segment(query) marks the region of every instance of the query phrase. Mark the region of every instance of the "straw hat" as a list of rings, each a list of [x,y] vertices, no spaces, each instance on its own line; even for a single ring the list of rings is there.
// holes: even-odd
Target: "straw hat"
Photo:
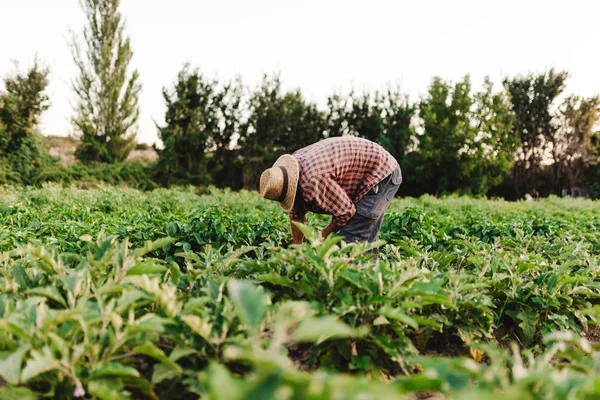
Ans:
[[[260,192],[263,198],[271,200],[278,201],[282,209],[289,212],[293,206],[296,194],[299,177],[299,165],[296,159],[290,155],[282,155],[275,163],[272,168],[265,170],[260,177]]]

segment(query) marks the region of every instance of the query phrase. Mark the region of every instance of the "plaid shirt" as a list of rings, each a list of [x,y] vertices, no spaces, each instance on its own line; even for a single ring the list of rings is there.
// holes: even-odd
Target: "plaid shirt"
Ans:
[[[289,214],[291,219],[302,219],[308,211],[332,215],[338,227],[345,226],[354,215],[356,211],[355,204],[374,187],[392,173],[398,166],[397,161],[384,149],[380,145],[364,139],[349,136],[326,139],[299,150],[293,154],[300,166],[299,180],[298,184],[302,198],[298,198]]]

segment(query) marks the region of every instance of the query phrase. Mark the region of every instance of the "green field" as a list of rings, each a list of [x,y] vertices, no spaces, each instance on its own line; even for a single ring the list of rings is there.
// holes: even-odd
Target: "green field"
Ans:
[[[395,399],[399,398],[508,399],[600,399],[600,348],[598,344],[600,311],[600,202],[552,198],[530,203],[452,198],[440,200],[429,197],[394,200],[384,222],[379,262],[369,262],[366,245],[343,246],[338,239],[318,240],[317,230],[327,219],[309,215],[308,244],[292,246],[287,217],[273,202],[263,201],[256,193],[212,191],[199,196],[192,189],[143,192],[108,187],[89,191],[48,186],[41,189],[0,188],[0,399],[56,398],[146,399]]]

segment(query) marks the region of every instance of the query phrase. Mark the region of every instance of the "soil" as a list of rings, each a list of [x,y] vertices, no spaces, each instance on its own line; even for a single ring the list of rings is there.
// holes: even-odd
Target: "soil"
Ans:
[[[43,136],[44,142],[49,151],[52,156],[60,160],[63,165],[67,166],[74,163],[76,161],[74,153],[79,143],[77,138],[70,136],[63,137],[61,136]],[[130,154],[127,159],[129,161],[139,161],[143,163],[149,163],[155,161],[158,157],[158,155],[152,146],[142,143],[138,143],[135,148]]]
[[[582,332],[581,336],[587,338],[590,342],[595,343],[596,343],[600,342],[600,326],[590,326],[587,331]]]

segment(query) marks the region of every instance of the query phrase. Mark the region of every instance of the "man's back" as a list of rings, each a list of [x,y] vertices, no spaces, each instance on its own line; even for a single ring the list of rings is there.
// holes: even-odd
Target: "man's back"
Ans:
[[[260,190],[264,198],[277,201],[284,210],[289,211],[293,240],[297,245],[303,241],[303,233],[294,223],[306,223],[306,215],[308,211],[332,215],[331,222],[322,230],[321,235],[325,237],[334,232],[339,232],[346,242],[373,242],[377,240],[385,212],[403,180],[398,162],[387,151],[377,144],[364,139],[352,137],[337,137],[323,140],[299,150],[292,155],[282,155],[271,168],[264,171],[261,176]]]
[[[299,162],[301,171],[299,184],[304,193],[304,197],[312,199],[317,186],[324,180],[331,179],[337,183],[355,203],[380,181],[393,172],[398,166],[397,162],[382,146],[362,138],[348,136],[325,139],[297,151],[293,155]]]

